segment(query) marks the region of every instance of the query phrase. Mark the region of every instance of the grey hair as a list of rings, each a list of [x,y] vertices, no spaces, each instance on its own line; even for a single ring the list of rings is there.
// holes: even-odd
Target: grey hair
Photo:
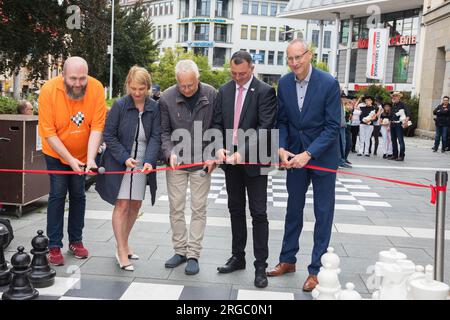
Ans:
[[[288,48],[293,45],[299,43],[297,44],[302,44],[306,50],[307,49],[310,47],[308,42],[306,40],[298,38],[291,40],[288,44],[287,48]]]
[[[200,77],[199,70],[197,65],[194,61],[186,59],[187,60],[181,60],[176,64],[175,71],[176,76],[181,73],[192,72],[196,75],[197,79],[201,78]]]

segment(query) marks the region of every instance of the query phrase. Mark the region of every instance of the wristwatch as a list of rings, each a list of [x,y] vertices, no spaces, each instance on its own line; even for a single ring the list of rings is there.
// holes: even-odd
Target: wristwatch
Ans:
[[[312,155],[309,151],[304,151],[309,155],[312,159]]]

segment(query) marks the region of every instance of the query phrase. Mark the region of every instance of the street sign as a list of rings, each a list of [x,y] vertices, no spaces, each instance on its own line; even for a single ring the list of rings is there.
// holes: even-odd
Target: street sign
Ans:
[[[263,56],[262,54],[258,54],[254,53],[256,54],[251,54],[252,58],[252,60],[256,62],[256,61],[263,62]]]

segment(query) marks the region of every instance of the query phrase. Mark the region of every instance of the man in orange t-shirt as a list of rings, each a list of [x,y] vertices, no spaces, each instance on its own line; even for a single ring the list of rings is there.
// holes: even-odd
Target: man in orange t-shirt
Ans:
[[[64,265],[64,259],[61,253],[63,235],[64,209],[67,192],[69,192],[69,217],[68,222],[69,250],[76,258],[83,259],[88,257],[88,252],[82,242],[82,232],[84,225],[85,205],[86,201],[84,184],[85,176],[81,173],[88,172],[92,168],[96,168],[95,158],[102,139],[102,133],[105,121],[106,109],[104,90],[101,83],[88,75],[88,66],[86,61],[79,57],[72,57],[67,59],[64,65],[62,76],[51,79],[41,88],[39,99],[39,134],[43,139],[42,143],[48,170],[71,171],[80,173],[80,175],[50,174],[50,190],[47,215],[47,234],[49,238],[49,262],[54,265]]]

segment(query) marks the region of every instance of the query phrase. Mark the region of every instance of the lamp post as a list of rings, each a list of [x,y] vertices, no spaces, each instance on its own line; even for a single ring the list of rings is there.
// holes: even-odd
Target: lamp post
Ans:
[[[109,99],[112,99],[113,85],[113,63],[114,55],[113,57],[114,39],[114,17],[115,1],[113,0],[111,2],[112,9],[111,24],[111,43],[109,47],[110,59],[110,70],[109,89]]]

